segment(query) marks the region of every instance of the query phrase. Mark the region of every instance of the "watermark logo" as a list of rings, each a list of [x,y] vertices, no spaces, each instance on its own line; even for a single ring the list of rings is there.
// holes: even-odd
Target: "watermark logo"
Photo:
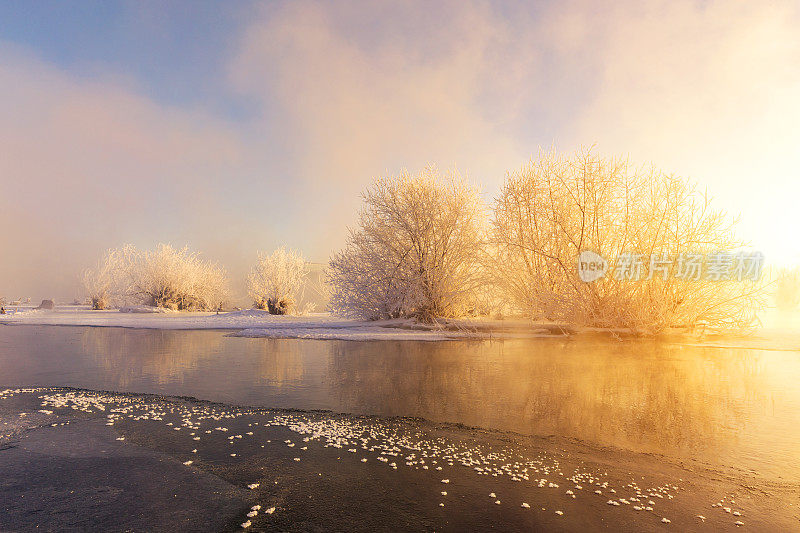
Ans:
[[[578,273],[581,280],[588,283],[603,277],[607,271],[617,281],[634,281],[659,277],[665,280],[671,277],[687,281],[727,281],[732,280],[741,281],[748,280],[757,281],[760,277],[764,262],[764,256],[759,252],[741,252],[735,253],[719,252],[707,255],[691,253],[683,253],[673,257],[663,254],[652,254],[648,257],[643,254],[625,252],[620,254],[612,264],[594,251],[582,251],[578,259]]]
[[[578,273],[581,280],[588,283],[596,280],[604,276],[608,266],[606,260],[597,253],[588,250],[580,253],[578,260]]]

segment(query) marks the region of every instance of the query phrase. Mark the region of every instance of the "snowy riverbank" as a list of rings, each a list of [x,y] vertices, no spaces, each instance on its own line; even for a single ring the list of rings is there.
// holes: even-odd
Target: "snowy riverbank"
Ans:
[[[433,325],[417,323],[411,320],[362,321],[342,318],[326,313],[317,313],[304,316],[275,316],[261,310],[253,309],[223,313],[203,312],[146,312],[140,308],[133,309],[96,311],[84,306],[60,306],[53,310],[43,310],[31,308],[11,308],[9,313],[0,317],[0,324],[13,325],[40,325],[114,327],[173,330],[197,330],[204,329],[231,330],[232,336],[276,338],[301,338],[323,340],[390,340],[439,341],[457,339],[519,338],[525,337],[559,335],[564,332],[556,327],[534,326],[531,322],[522,320],[453,320]]]
[[[252,309],[222,313],[206,312],[180,312],[144,307],[127,308],[96,311],[87,306],[61,305],[52,310],[37,309],[32,307],[6,307],[7,314],[0,316],[0,325],[77,326],[172,330],[228,330],[231,336],[254,338],[296,338],[301,339],[371,341],[379,340],[438,341],[465,339],[483,340],[548,337],[580,334],[627,339],[631,334],[622,330],[604,330],[596,328],[578,329],[563,325],[534,322],[522,319],[491,319],[485,317],[441,320],[433,325],[406,319],[365,321],[342,318],[326,313],[315,313],[302,316],[276,316],[262,310]],[[751,331],[739,333],[731,332],[696,331],[692,333],[677,331],[662,336],[664,340],[682,344],[767,350],[793,351],[800,350],[800,312],[780,313],[771,310],[761,313],[762,326]]]

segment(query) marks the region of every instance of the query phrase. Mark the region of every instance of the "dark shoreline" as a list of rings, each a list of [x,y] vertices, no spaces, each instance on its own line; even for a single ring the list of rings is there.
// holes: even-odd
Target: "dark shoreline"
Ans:
[[[250,520],[250,531],[394,530],[433,531],[524,530],[559,531],[723,531],[728,530],[789,531],[800,527],[799,484],[769,483],[740,471],[674,463],[655,454],[636,454],[556,437],[535,437],[407,418],[381,418],[314,411],[236,407],[192,398],[90,391],[68,388],[50,388],[0,397],[0,469],[6,474],[0,488],[2,530],[38,530],[231,531]],[[42,405],[72,397],[82,404]],[[254,505],[262,506],[257,516],[246,517]],[[163,413],[162,420],[148,419],[148,412]],[[527,479],[512,480],[526,468]],[[490,470],[493,475],[479,473],[474,466]],[[330,443],[342,438],[341,449]]]

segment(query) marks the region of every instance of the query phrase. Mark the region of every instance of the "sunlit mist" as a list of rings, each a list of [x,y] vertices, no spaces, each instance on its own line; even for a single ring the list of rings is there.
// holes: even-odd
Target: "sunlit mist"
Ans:
[[[235,294],[245,299],[245,278],[259,251],[286,246],[321,264],[344,242],[359,205],[359,194],[374,178],[431,165],[457,170],[491,199],[497,194],[507,172],[520,168],[540,147],[571,151],[585,145],[694,180],[739,221],[740,235],[777,266],[800,261],[800,241],[790,221],[799,191],[800,93],[800,15],[794,2],[755,3],[721,2],[624,3],[605,7],[592,2],[558,2],[532,5],[488,2],[323,3],[289,2],[238,4],[222,14],[211,8],[186,15],[177,8],[138,2],[109,12],[110,21],[77,37],[66,29],[80,22],[81,12],[52,10],[29,14],[13,3],[0,10],[0,224],[4,229],[0,242],[0,293],[9,298],[78,298],[78,275],[107,249],[129,243],[148,250],[161,242],[190,247],[229,270]],[[203,31],[203,37],[174,41],[171,35]]]

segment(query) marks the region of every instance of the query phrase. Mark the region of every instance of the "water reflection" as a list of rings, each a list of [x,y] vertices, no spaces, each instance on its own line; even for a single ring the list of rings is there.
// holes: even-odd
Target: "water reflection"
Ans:
[[[557,435],[639,451],[686,457],[750,469],[772,476],[800,476],[797,460],[800,431],[800,352],[689,346],[649,341],[615,341],[597,338],[434,343],[317,341],[231,338],[214,331],[162,331],[91,328],[8,326],[0,329],[0,385],[67,385],[99,389],[186,395],[232,403],[401,416],[410,416],[538,435]]]
[[[335,381],[333,392],[339,404],[361,411],[416,416],[535,434],[568,436],[645,451],[659,452],[668,449],[694,450],[734,445],[751,411],[763,411],[771,400],[760,355],[751,350],[703,350],[649,343],[584,342],[548,340],[544,341],[509,341],[493,344],[386,345],[381,350],[380,361],[376,361],[375,347],[365,344],[336,346],[329,373]]]
[[[177,331],[119,330],[112,328],[86,328],[81,333],[81,349],[96,361],[108,379],[119,386],[126,389],[144,379],[165,385],[179,381],[212,363],[211,358],[229,358],[221,346],[226,337],[215,331]],[[235,360],[226,360],[231,364],[245,361],[253,382],[279,387],[292,384],[303,379],[305,367],[301,358],[301,345],[296,342],[272,339],[264,342],[245,342],[241,353],[236,355]],[[208,376],[211,381],[218,380],[220,376],[213,374]]]
[[[300,382],[305,378],[307,362],[302,355],[309,353],[302,344],[290,339],[250,339],[246,341],[247,347],[247,353],[252,355],[256,365],[254,372],[261,382],[273,387],[284,388],[293,388],[295,384]]]
[[[109,380],[119,388],[126,390],[134,387],[144,379],[163,385],[181,379],[187,371],[194,371],[202,361],[218,353],[222,338],[217,332],[193,332],[198,334],[186,335],[180,331],[136,330],[120,330],[112,328],[80,328],[80,350],[97,362],[98,369],[105,374],[105,379]]]

